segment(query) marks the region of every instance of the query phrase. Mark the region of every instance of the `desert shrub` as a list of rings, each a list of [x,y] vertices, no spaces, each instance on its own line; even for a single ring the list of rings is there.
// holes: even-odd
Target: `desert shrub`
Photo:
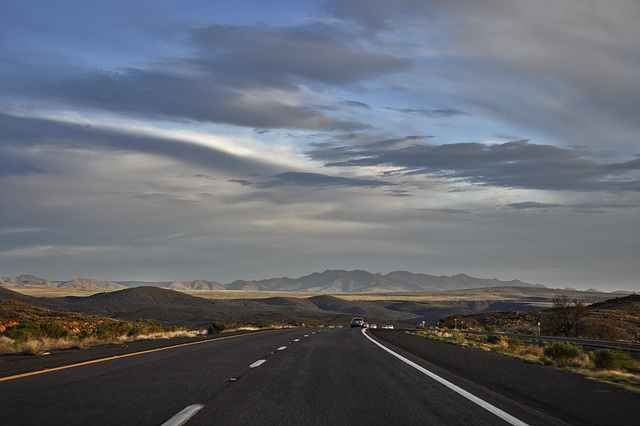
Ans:
[[[221,332],[225,330],[226,329],[226,325],[221,322],[215,321],[208,327],[207,332],[209,334],[216,334]]]
[[[157,321],[152,319],[138,319],[128,334],[130,336],[147,335],[152,334],[161,333],[165,331],[161,324]]]
[[[450,329],[452,330],[460,327],[461,324],[459,324],[452,318],[447,318],[445,319],[441,319],[438,324],[439,329],[440,328]]]
[[[540,361],[545,365],[554,365],[555,363],[552,359],[547,356],[542,356],[541,358],[540,356]]]
[[[567,342],[554,342],[552,345],[544,349],[544,355],[548,357],[552,358],[556,360],[565,359],[570,359],[579,358],[582,354],[582,350],[581,346],[577,345]]]
[[[466,345],[467,341],[466,337],[459,333],[454,334],[454,338],[453,343],[459,345]]]
[[[531,324],[525,323],[519,323],[512,326],[505,330],[503,331],[506,331],[511,332],[515,334],[530,335],[536,335],[537,333],[537,326]]]
[[[435,332],[429,331],[417,331],[416,334],[424,338],[426,338],[436,340],[442,340],[442,338],[440,334]]]
[[[18,342],[41,339],[46,337],[58,339],[68,337],[70,333],[68,329],[57,323],[47,323],[25,322],[20,324],[9,327],[5,330],[4,335]]]
[[[508,346],[511,347],[517,347],[522,346],[522,340],[521,340],[518,338],[508,338],[507,341]]]
[[[583,322],[583,337],[604,340],[632,340],[630,333],[617,325],[612,320],[605,318],[589,318]]]
[[[477,329],[479,326],[479,324],[477,320],[473,318],[467,318],[465,322],[467,328]]]
[[[633,361],[629,355],[625,353],[619,348],[615,349],[603,349],[594,351],[589,353],[589,357],[598,369],[615,370],[625,370],[634,373],[640,373],[640,367]]]
[[[20,345],[22,352],[29,355],[36,355],[44,352],[44,348],[45,346],[42,341],[38,340],[29,340],[21,343]]]
[[[525,345],[520,347],[520,352],[524,355],[530,355],[539,358],[543,357],[544,352],[542,347],[534,344],[530,345]]]
[[[95,327],[92,334],[101,339],[116,338],[122,336],[129,335],[133,328],[132,324],[128,322],[122,321],[106,321]],[[88,334],[82,337],[88,337],[91,335]]]
[[[504,338],[500,335],[496,335],[498,334],[494,335],[491,335],[487,336],[487,342],[491,344],[496,344],[500,343],[503,339]]]
[[[57,323],[45,323],[40,325],[44,333],[44,337],[56,339],[62,339],[67,338],[70,334],[69,330],[63,326]]]
[[[13,353],[17,352],[16,346],[14,341],[6,336],[0,335],[0,354],[4,354]]]

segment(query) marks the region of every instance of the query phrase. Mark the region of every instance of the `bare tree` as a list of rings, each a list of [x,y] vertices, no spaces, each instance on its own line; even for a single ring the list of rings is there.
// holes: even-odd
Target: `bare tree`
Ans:
[[[568,296],[564,295],[553,302],[552,313],[549,318],[548,328],[551,334],[569,337],[580,337],[584,330],[585,320],[588,313],[586,306],[583,302],[577,301],[572,304],[570,302]]]

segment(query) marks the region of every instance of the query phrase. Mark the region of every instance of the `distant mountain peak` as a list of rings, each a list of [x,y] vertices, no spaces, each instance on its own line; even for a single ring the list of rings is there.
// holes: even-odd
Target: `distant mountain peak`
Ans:
[[[225,286],[226,289],[260,291],[288,291],[326,293],[369,293],[392,292],[450,290],[457,290],[490,287],[504,287],[511,286],[540,287],[540,284],[533,285],[518,280],[504,281],[493,279],[475,278],[463,273],[452,276],[436,276],[424,274],[417,274],[405,271],[394,271],[384,275],[357,269],[352,271],[327,269],[320,273],[316,272],[295,279],[287,278],[277,278],[249,281],[237,280]]]
[[[297,278],[286,277],[247,281],[237,280],[227,284],[204,280],[164,282],[148,284],[181,291],[207,290],[211,291],[228,290],[327,293],[369,293],[450,290],[474,289],[478,288],[519,286],[528,287],[545,287],[539,284],[532,285],[518,280],[502,281],[497,279],[475,278],[463,273],[450,276],[437,276],[420,273],[416,274],[406,271],[394,271],[385,275],[358,269],[350,271],[339,269],[328,269],[320,273],[316,272]],[[119,283],[82,278],[60,283],[54,283],[29,275],[22,275],[17,278],[0,278],[0,285],[7,287],[18,287],[31,285],[102,290],[116,290],[128,288],[127,282]],[[147,285],[143,282],[135,281],[135,286]]]

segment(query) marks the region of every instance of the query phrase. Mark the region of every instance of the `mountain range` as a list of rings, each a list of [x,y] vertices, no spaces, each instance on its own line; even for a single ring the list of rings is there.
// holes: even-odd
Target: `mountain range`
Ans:
[[[56,288],[79,289],[106,290],[110,291],[115,290],[121,290],[127,288],[126,286],[113,282],[84,278],[79,278],[64,282],[49,281],[32,275],[24,274],[15,278],[5,277],[0,277],[0,286],[9,288],[20,287],[47,287]]]
[[[227,284],[204,280],[165,282],[124,281],[114,282],[80,278],[65,282],[49,281],[30,275],[24,275],[14,278],[0,277],[0,286],[9,288],[31,286],[101,290],[121,290],[127,288],[143,286],[152,286],[182,291],[215,290],[265,291],[276,292],[302,292],[331,294],[352,293],[374,293],[420,291],[455,290],[495,287],[545,287],[540,284],[529,284],[519,280],[503,281],[497,279],[475,278],[462,273],[452,276],[436,276],[421,273],[417,274],[405,271],[395,271],[385,275],[361,270],[348,271],[342,270],[327,270],[321,273],[314,273],[298,278],[290,278],[286,277],[257,280],[237,280]]]

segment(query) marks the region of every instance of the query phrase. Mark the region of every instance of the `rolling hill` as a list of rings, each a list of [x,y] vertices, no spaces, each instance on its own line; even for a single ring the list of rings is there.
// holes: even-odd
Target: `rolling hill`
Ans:
[[[371,323],[393,323],[399,325],[412,326],[423,320],[432,325],[449,315],[468,314],[497,310],[506,307],[512,310],[530,311],[546,307],[561,293],[575,297],[575,293],[530,287],[504,287],[447,292],[397,293],[382,295],[369,294],[365,295],[346,294],[342,296],[318,295],[307,297],[275,297],[251,299],[209,299],[169,289],[147,286],[100,293],[85,297],[32,297],[0,286],[0,300],[12,300],[47,309],[101,316],[133,322],[139,319],[155,319],[165,326],[175,325],[190,328],[202,328],[214,321],[257,325],[265,322],[306,323],[322,323],[336,325],[346,325],[352,316],[361,316]],[[613,296],[605,293],[583,294],[583,299],[591,303],[605,300]]]

